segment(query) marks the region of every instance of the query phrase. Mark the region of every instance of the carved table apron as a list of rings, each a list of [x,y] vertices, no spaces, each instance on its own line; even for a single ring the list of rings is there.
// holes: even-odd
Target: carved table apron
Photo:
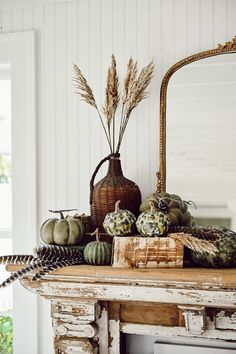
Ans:
[[[158,336],[185,337],[192,337],[232,341],[236,341],[236,269],[207,269],[197,268],[175,269],[115,269],[109,266],[94,266],[81,265],[68,267],[58,270],[38,281],[32,281],[30,276],[24,278],[21,282],[24,287],[46,298],[51,300],[51,314],[54,331],[54,345],[56,354],[82,353],[118,354],[126,352],[121,347],[121,333],[129,333]]]

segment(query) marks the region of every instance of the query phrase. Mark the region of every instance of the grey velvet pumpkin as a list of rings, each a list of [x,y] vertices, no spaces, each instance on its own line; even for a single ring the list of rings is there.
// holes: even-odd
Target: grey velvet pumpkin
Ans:
[[[115,211],[107,214],[104,220],[103,225],[104,229],[109,235],[114,236],[118,236],[127,235],[131,234],[134,230],[136,219],[136,218],[132,212],[128,210],[124,210],[119,208],[120,201],[117,201],[115,205]]]
[[[53,245],[52,244],[64,246],[69,245],[75,245],[80,244],[83,239],[84,233],[84,225],[82,221],[78,219],[74,219],[73,217],[64,218],[63,212],[69,210],[64,210],[54,211],[50,210],[51,212],[60,214],[60,219],[56,218],[52,218],[48,219],[41,225],[40,230],[40,236],[43,242]]]
[[[112,246],[109,242],[101,241],[100,242],[98,229],[97,228],[95,232],[96,234],[96,241],[91,242],[87,244],[84,250],[84,258],[86,262],[87,263],[93,265],[106,265],[111,264]]]
[[[152,202],[150,202],[150,210],[144,211],[144,212],[140,214],[136,222],[136,226],[139,233],[143,236],[153,237],[154,236],[161,236],[167,233],[170,226],[170,221],[167,215],[163,212],[161,212],[157,210]]]
[[[222,267],[236,267],[236,233],[224,227],[219,227],[219,239],[212,242],[218,250],[214,255],[209,254],[205,253],[202,254],[198,252],[194,251],[190,251],[190,258],[195,264],[199,266],[219,268]]]

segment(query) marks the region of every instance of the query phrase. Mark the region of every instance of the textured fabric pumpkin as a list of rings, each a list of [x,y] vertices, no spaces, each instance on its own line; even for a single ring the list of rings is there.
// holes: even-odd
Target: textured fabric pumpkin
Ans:
[[[118,236],[127,235],[131,234],[134,230],[136,219],[134,215],[131,211],[119,209],[119,207],[120,201],[117,201],[115,205],[115,211],[107,214],[104,220],[103,225],[104,229],[109,235],[114,236]]]
[[[190,258],[195,264],[199,266],[219,268],[222,267],[236,267],[236,233],[224,227],[219,227],[219,239],[212,242],[218,250],[215,255],[204,253],[202,254],[198,252],[194,251],[190,251]]]
[[[137,218],[136,226],[139,233],[143,236],[147,236],[151,237],[156,236],[161,236],[167,233],[170,226],[170,221],[167,215],[163,212],[161,212],[157,210],[152,202],[150,202],[150,210],[145,211],[139,215],[138,220]]]
[[[84,226],[82,221],[78,219],[74,219],[73,217],[64,218],[63,212],[69,210],[52,211],[50,212],[56,213],[60,213],[60,219],[56,218],[51,218],[47,220],[41,225],[40,230],[40,234],[42,241],[48,244],[63,245],[61,246],[70,245],[75,245],[80,244],[82,240],[84,235]]]
[[[190,227],[195,226],[195,219],[188,210],[188,205],[190,202],[183,201],[178,195],[174,194],[170,194],[165,192],[159,193],[152,193],[144,200],[140,206],[140,213],[150,209],[149,203],[152,202],[156,208],[160,211],[164,211],[168,216],[170,221],[171,226],[188,226]]]
[[[86,262],[87,263],[93,265],[106,265],[111,264],[112,246],[110,243],[101,241],[99,239],[99,233],[97,228],[95,232],[96,234],[96,241],[91,242],[87,244],[84,250],[84,258]]]

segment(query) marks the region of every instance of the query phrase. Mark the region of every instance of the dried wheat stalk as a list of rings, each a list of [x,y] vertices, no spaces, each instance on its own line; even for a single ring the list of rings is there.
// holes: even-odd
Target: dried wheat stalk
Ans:
[[[200,253],[207,253],[212,254],[214,255],[218,250],[213,243],[206,240],[199,239],[195,237],[190,234],[184,233],[171,233],[167,235],[173,239],[181,241],[184,245],[192,250],[196,251]]]
[[[137,61],[134,61],[131,57],[128,63],[126,76],[124,80],[124,85],[122,97],[122,107],[120,119],[119,130],[117,141],[117,146],[116,143],[115,120],[118,106],[120,102],[119,82],[116,65],[116,60],[114,55],[112,55],[112,63],[108,70],[106,85],[105,98],[104,106],[102,108],[102,112],[105,117],[105,125],[95,99],[92,91],[81,71],[77,65],[73,64],[75,85],[78,90],[77,92],[83,100],[95,108],[98,113],[101,122],[108,142],[111,153],[119,153],[121,144],[131,113],[143,99],[147,98],[147,89],[153,77],[154,65],[153,60],[145,67],[141,71],[138,77]]]

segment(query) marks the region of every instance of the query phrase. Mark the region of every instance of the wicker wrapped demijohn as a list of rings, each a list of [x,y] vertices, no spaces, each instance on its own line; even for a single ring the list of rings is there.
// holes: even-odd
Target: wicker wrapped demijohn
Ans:
[[[134,213],[137,217],[139,213],[139,207],[141,203],[141,195],[139,187],[133,182],[123,176],[120,158],[120,153],[114,153],[109,155],[99,163],[92,176],[90,183],[90,197],[91,219],[92,227],[94,228],[98,227],[101,231],[103,229],[102,225],[106,214],[114,211],[114,207],[117,200],[120,200],[121,209],[127,209]],[[108,171],[107,174],[104,178],[94,185],[94,181],[97,173],[101,166],[105,161],[109,161]]]

